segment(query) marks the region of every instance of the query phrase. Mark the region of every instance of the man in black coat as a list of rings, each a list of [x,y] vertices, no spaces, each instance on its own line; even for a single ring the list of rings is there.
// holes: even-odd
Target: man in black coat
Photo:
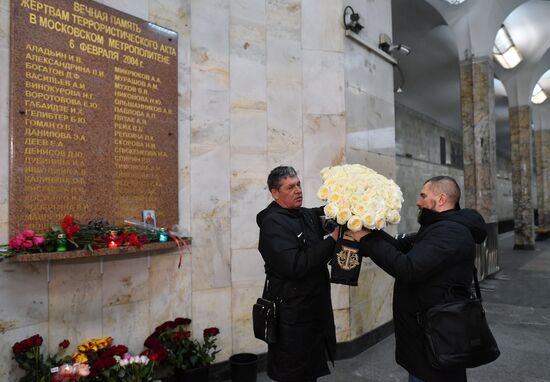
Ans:
[[[334,249],[337,230],[325,239],[320,217],[324,213],[322,208],[303,208],[301,184],[296,172],[292,167],[280,166],[271,171],[267,182],[274,201],[257,215],[257,223],[260,228],[259,250],[265,262],[267,285],[264,297],[278,301],[278,336],[277,343],[268,345],[268,376],[276,381],[287,382],[307,382],[314,381],[319,377],[330,373],[327,364],[327,356],[333,362],[336,343],[334,322],[330,291],[330,281],[327,266]]]
[[[440,382],[466,382],[466,370],[441,371],[431,367],[425,354],[421,328],[418,324],[416,314],[442,301],[446,292],[451,285],[462,285],[469,288],[472,282],[475,253],[475,243],[482,243],[486,236],[485,223],[481,215],[474,210],[459,208],[460,190],[454,178],[439,175],[425,182],[417,202],[420,228],[416,235],[394,239],[382,232],[364,230],[349,234],[359,241],[362,253],[370,258],[381,268],[396,279],[394,287],[393,312],[396,346],[396,361],[409,372],[411,381]]]

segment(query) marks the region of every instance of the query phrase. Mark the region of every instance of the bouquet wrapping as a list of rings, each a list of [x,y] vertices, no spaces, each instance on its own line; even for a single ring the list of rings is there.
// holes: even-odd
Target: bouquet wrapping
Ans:
[[[352,238],[344,237],[344,233],[347,229],[356,232],[364,228],[378,230],[392,224],[398,224],[400,220],[400,211],[403,199],[401,190],[394,181],[365,166],[358,164],[349,164],[323,168],[320,174],[324,183],[318,190],[318,197],[327,203],[324,208],[325,216],[335,221],[341,227],[339,236],[333,257],[331,271],[331,282],[356,286],[361,265],[361,257],[358,244]]]

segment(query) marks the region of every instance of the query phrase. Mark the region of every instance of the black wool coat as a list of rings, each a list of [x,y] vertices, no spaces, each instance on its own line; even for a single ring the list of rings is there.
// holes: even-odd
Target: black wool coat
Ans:
[[[327,263],[331,258],[336,242],[330,237],[323,239],[324,233],[320,219],[323,214],[322,208],[285,209],[273,202],[257,215],[257,222],[260,229],[259,250],[264,260],[268,287],[265,295],[278,301],[279,316],[278,321],[278,342],[268,346],[268,376],[276,381],[293,382],[303,382],[330,373],[327,364],[327,356],[333,361],[336,345],[335,330],[330,291],[330,282]]]
[[[439,212],[423,209],[420,220],[421,227],[416,236],[396,239],[382,232],[374,231],[361,239],[360,244],[362,253],[368,256],[381,268],[395,278],[393,305],[393,312],[396,346],[396,361],[410,373],[427,382],[466,382],[466,370],[462,369],[450,372],[436,370],[429,365],[422,340],[422,332],[416,317],[417,312],[425,310],[443,300],[446,292],[452,285],[462,285],[469,288],[472,282],[475,253],[475,243],[482,243],[486,236],[485,222],[480,214],[471,209],[453,210]]]

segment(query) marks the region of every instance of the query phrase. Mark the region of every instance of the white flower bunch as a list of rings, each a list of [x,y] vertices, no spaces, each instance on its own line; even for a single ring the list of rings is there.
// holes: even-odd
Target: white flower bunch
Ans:
[[[150,361],[148,357],[144,355],[137,355],[133,356],[129,353],[125,353],[123,357],[122,357],[115,355],[114,357],[119,365],[122,367],[126,367],[128,365],[134,364],[138,364],[147,365]]]
[[[317,195],[320,199],[327,202],[324,210],[326,217],[331,218],[341,225],[345,225],[352,231],[357,232],[364,227],[368,229],[381,229],[390,224],[398,224],[400,220],[400,211],[403,200],[402,192],[399,187],[394,181],[383,176],[368,167],[358,164],[325,167],[319,172],[324,183],[319,189]]]

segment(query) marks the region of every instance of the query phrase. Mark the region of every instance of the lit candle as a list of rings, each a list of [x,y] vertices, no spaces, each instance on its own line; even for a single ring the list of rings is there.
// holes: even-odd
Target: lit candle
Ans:
[[[115,230],[111,230],[110,233],[109,237],[110,239],[108,245],[109,248],[113,248],[117,247],[116,238],[117,240],[117,233]]]
[[[159,242],[167,242],[168,240],[168,233],[165,228],[160,228],[159,233]]]

